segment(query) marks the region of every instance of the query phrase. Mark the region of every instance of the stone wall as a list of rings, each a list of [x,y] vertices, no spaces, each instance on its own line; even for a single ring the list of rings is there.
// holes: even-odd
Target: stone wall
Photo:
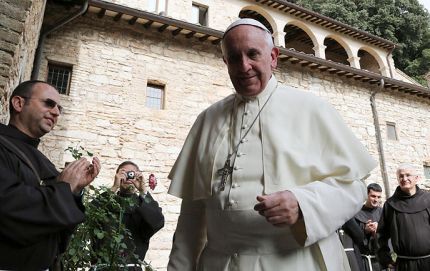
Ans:
[[[45,1],[35,0],[4,0],[0,2],[0,122],[4,124],[7,120],[7,100],[10,93],[19,82],[30,79],[35,51],[37,47],[39,34],[42,23]]]
[[[60,167],[73,158],[62,150],[70,146],[81,145],[101,158],[103,167],[96,184],[111,185],[116,166],[124,160],[132,159],[141,166],[145,174],[155,173],[160,183],[153,194],[160,204],[166,217],[166,226],[152,238],[147,258],[157,270],[165,270],[179,211],[180,200],[166,194],[169,184],[167,176],[180,150],[191,125],[199,113],[209,105],[233,92],[219,48],[211,44],[155,31],[121,22],[116,23],[109,19],[99,19],[94,15],[89,14],[79,19],[71,26],[66,26],[46,40],[40,79],[46,79],[47,60],[73,64],[73,71],[70,94],[61,98],[66,111],[53,132],[43,138],[41,149]],[[391,186],[391,192],[395,187],[395,166],[401,162],[411,162],[421,166],[424,159],[430,157],[430,121],[428,117],[430,101],[403,94],[384,92],[376,96]],[[303,89],[322,97],[334,105],[357,136],[374,157],[378,160],[375,132],[369,98],[375,87],[349,79],[302,68],[281,62],[275,73],[278,79],[284,84]],[[154,80],[165,85],[165,109],[157,110],[144,107],[146,83]],[[396,122],[400,141],[393,142],[386,140],[385,121]],[[368,181],[382,184],[379,169],[375,169]]]

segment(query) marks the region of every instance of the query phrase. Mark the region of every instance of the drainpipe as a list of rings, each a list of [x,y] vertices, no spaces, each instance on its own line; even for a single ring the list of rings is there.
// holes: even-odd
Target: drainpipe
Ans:
[[[370,97],[370,102],[372,110],[375,130],[376,137],[376,141],[378,149],[380,168],[384,186],[386,198],[390,197],[390,188],[386,167],[384,153],[380,127],[379,122],[377,109],[376,108],[375,97],[378,91],[382,90],[384,87],[385,83],[383,78],[381,78],[379,87],[374,91],[372,93]]]
[[[35,59],[34,58],[33,68],[32,72],[31,79],[34,80],[38,79],[42,57],[42,52],[45,38],[51,33],[56,30],[67,24],[83,14],[87,11],[89,4],[89,0],[85,0],[83,4],[80,9],[66,17],[58,21],[51,26],[46,29],[44,29],[40,35],[38,46],[36,50]]]
[[[393,77],[393,73],[391,65],[391,61],[389,60],[389,56],[391,55],[395,48],[395,44],[390,50],[387,55],[386,58],[389,70],[390,76],[392,79]]]

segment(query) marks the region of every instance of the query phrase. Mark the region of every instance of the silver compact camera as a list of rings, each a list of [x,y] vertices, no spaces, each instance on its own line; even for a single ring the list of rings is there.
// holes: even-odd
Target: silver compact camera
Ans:
[[[133,179],[135,178],[136,174],[134,171],[128,171],[124,174],[126,174],[126,180]]]

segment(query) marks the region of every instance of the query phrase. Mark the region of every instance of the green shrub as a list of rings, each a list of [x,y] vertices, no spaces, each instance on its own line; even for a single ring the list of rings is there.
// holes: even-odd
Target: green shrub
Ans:
[[[126,238],[132,239],[131,233],[122,222],[124,211],[135,205],[132,198],[117,197],[108,187],[99,187],[89,186],[86,190],[83,197],[86,215],[84,223],[80,224],[72,236],[66,252],[62,255],[62,260],[65,270],[75,271],[76,270],[88,268],[93,264],[105,266],[104,270],[121,270],[121,266],[131,263],[139,263],[143,265],[146,271],[154,270],[148,263],[140,261],[138,257],[134,252],[135,247],[127,247],[125,242]],[[102,245],[94,249],[95,239]]]
[[[104,270],[114,271],[123,269],[121,267],[130,263],[138,263],[145,267],[145,271],[151,271],[155,270],[148,263],[140,261],[137,255],[134,252],[136,247],[127,247],[126,239],[132,240],[131,232],[125,227],[122,219],[125,211],[135,205],[132,197],[128,198],[118,197],[108,187],[95,187],[91,185],[85,189],[83,197],[83,203],[85,207],[86,220],[77,227],[71,238],[66,251],[61,257],[62,262],[65,270],[69,271],[84,270],[90,267],[94,264],[104,266]],[[85,154],[91,157],[93,154],[89,152],[82,147],[77,146],[75,147],[69,147],[64,151],[69,151],[74,159],[79,159]],[[94,249],[96,243],[102,244]]]

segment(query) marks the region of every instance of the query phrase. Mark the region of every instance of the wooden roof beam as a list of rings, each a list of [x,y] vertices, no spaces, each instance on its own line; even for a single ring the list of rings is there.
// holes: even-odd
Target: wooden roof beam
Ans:
[[[138,18],[138,17],[135,16],[131,18],[128,22],[128,24],[133,25],[135,24]]]
[[[165,24],[161,26],[157,29],[159,31],[157,32],[162,32],[170,25],[167,24]]]
[[[175,29],[173,32],[172,30],[172,35],[175,36],[179,34],[183,29],[184,28],[179,28]]]
[[[216,39],[211,42],[211,43],[215,45],[216,45],[220,44],[221,40],[222,39]]]
[[[119,21],[121,18],[123,14],[124,13],[120,13],[120,12],[116,14],[113,19],[115,21]]]
[[[196,33],[196,31],[193,31],[189,32],[187,35],[186,33],[186,38],[190,38],[194,36]]]
[[[98,19],[99,18],[105,17],[104,16],[106,12],[106,9],[102,8],[102,10],[101,8],[97,15]]]
[[[199,38],[199,41],[204,42],[202,41],[206,41],[209,37],[209,34],[208,36],[207,34]]]
[[[147,22],[142,25],[147,29],[154,23],[154,21],[148,20]]]

